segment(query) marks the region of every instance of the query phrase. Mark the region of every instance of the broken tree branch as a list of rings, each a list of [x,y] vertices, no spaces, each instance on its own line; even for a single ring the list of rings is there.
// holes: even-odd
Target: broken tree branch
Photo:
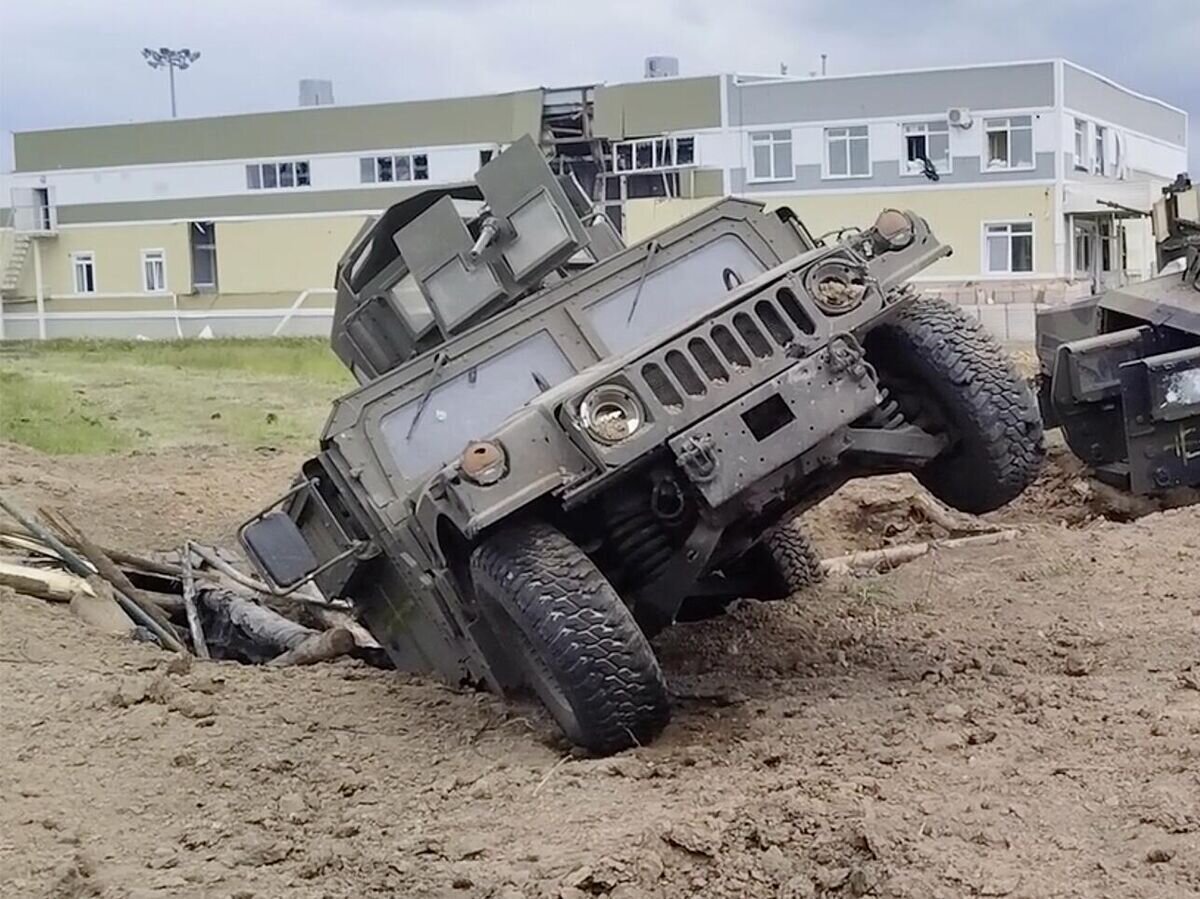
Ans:
[[[187,652],[186,647],[180,642],[166,613],[156,605],[152,599],[136,588],[110,558],[88,538],[63,514],[43,509],[42,513],[53,526],[74,539],[84,556],[95,566],[97,573],[113,586],[115,595],[125,597],[155,623],[152,630],[166,648],[179,652]]]
[[[974,545],[985,545],[1012,541],[1018,534],[1017,530],[1011,529],[969,536],[906,544],[869,551],[863,551],[823,560],[820,567],[826,574],[845,575],[866,571],[886,571],[925,555],[933,550]]]
[[[53,602],[69,603],[77,594],[94,595],[94,591],[85,579],[73,574],[56,570],[39,568],[0,561],[0,584],[11,588],[20,593]]]
[[[155,574],[171,577],[180,577],[180,566],[114,548],[100,547],[105,554],[117,564]],[[31,532],[27,527],[15,528],[0,524],[0,541],[33,551],[39,551],[35,546],[22,545],[19,541],[32,541]],[[55,556],[61,558],[57,551],[51,546],[45,544],[42,550]],[[77,545],[73,539],[65,539],[60,541],[69,548],[78,549]]]
[[[256,592],[271,595],[271,591],[266,584],[238,570],[219,556],[212,548],[189,542],[192,551],[204,561],[223,574],[241,586]]]
[[[195,598],[195,588],[191,560],[191,546],[190,541],[186,541],[181,555],[181,572],[182,596],[195,654],[201,659],[209,659],[210,655],[207,645],[203,628]]]
[[[93,572],[79,556],[60,541],[50,530],[25,514],[16,504],[0,495],[0,507],[29,532],[55,550],[73,573],[85,578],[92,576]],[[114,596],[120,605],[133,620],[146,627],[166,646],[173,637],[173,632],[162,628],[156,619],[147,613],[132,599],[124,595],[121,590],[114,588]]]
[[[271,667],[280,667],[296,665],[307,665],[336,658],[351,652],[356,646],[354,637],[348,629],[339,627],[316,634],[294,648],[284,652],[267,663]]]

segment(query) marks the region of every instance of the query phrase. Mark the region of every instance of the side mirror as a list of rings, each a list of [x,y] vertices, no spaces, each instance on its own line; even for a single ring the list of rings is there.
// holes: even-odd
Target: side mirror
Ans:
[[[240,537],[255,566],[280,588],[294,587],[312,577],[320,569],[320,564],[295,522],[285,513],[277,510],[269,513],[243,528]]]

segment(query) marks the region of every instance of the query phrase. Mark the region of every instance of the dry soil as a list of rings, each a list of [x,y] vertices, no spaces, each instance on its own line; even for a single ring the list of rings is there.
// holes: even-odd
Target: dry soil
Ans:
[[[0,897],[296,897],[771,897],[1179,897],[1200,895],[1200,507],[1163,512],[1120,524],[1097,517],[1097,496],[1064,456],[1056,455],[1039,485],[998,519],[1022,526],[1016,542],[936,553],[885,575],[837,580],[785,604],[745,604],[728,618],[670,629],[656,643],[675,696],[674,722],[655,744],[603,760],[573,756],[539,709],[347,662],[291,671],[194,662],[85,629],[67,610],[0,590]],[[103,541],[133,549],[168,549],[187,535],[228,542],[236,525],[285,486],[300,458],[288,453],[214,449],[55,459],[0,444],[0,488],[31,505],[58,505]],[[916,484],[903,478],[853,484],[807,517],[828,554],[939,535],[902,502]]]

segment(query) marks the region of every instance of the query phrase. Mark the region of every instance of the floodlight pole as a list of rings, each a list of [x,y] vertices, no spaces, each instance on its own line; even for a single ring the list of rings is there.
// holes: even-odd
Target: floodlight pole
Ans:
[[[179,50],[163,47],[158,49],[144,48],[142,54],[147,64],[152,68],[168,67],[172,118],[177,118],[177,109],[174,72],[177,68],[182,71],[200,58],[200,52],[184,48]]]

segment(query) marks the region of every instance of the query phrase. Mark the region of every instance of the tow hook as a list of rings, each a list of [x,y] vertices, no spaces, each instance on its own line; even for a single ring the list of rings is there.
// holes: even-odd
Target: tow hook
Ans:
[[[680,465],[692,480],[698,483],[705,483],[715,478],[717,466],[717,459],[713,447],[713,439],[707,435],[689,437],[682,442],[677,452],[677,458]]]
[[[828,346],[829,363],[832,370],[838,373],[846,372],[860,384],[869,374],[863,349],[853,337],[847,334],[842,334],[832,338]]]

